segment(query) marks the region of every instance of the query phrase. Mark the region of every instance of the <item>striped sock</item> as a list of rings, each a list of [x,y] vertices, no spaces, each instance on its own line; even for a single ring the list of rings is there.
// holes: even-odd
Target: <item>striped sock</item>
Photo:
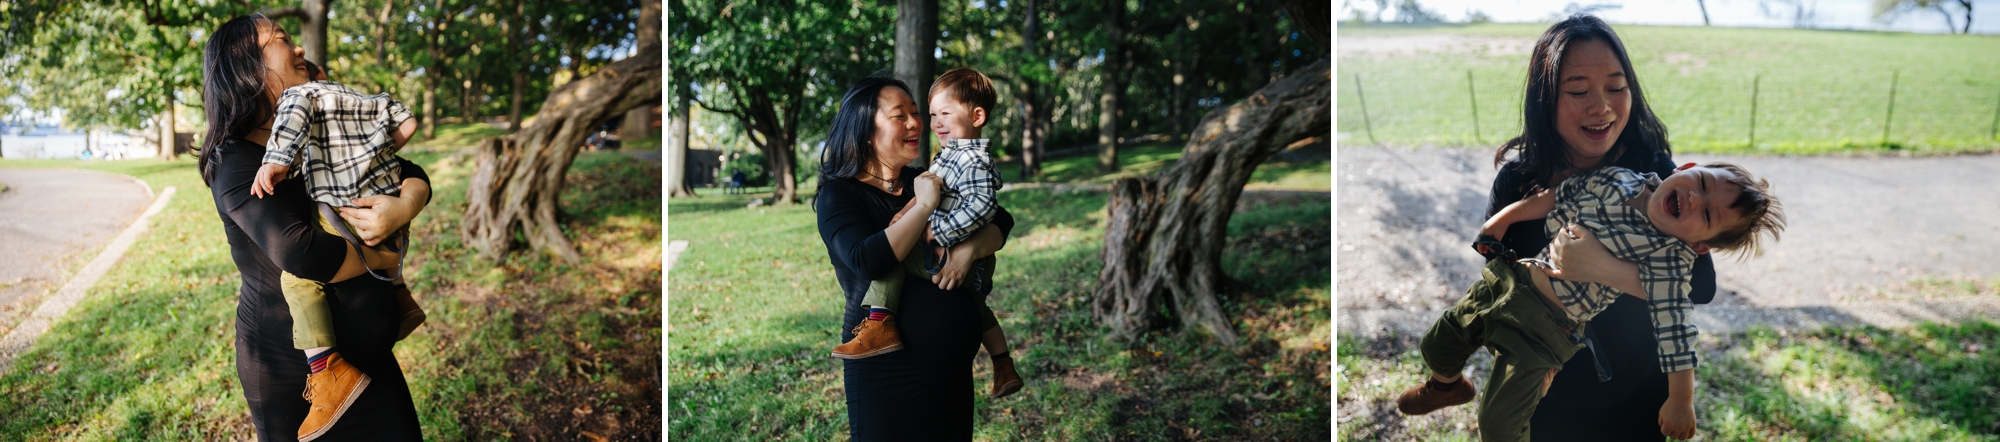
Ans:
[[[329,363],[329,356],[334,354],[334,351],[328,351],[322,352],[309,358],[309,374],[316,374],[326,369]]]
[[[867,319],[869,320],[882,321],[886,319],[889,315],[893,313],[891,310],[880,307],[871,307],[869,315]]]

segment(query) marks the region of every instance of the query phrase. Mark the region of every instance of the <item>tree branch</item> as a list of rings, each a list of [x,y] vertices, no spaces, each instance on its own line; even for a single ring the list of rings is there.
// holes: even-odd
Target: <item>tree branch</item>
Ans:
[[[307,14],[304,8],[299,6],[290,6],[274,9],[267,9],[261,12],[269,19],[275,21],[284,18],[292,18],[304,21],[308,20]]]

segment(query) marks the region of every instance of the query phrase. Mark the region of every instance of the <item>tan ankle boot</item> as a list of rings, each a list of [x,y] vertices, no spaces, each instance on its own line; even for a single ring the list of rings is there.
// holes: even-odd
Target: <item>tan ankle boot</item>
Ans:
[[[370,382],[370,377],[351,365],[340,355],[336,353],[327,356],[327,367],[319,373],[309,375],[303,397],[311,403],[311,408],[298,432],[299,441],[311,441],[323,435],[344,413]]]
[[[1015,369],[1012,359],[1010,355],[1004,355],[991,358],[993,369],[993,385],[990,395],[991,399],[1000,399],[1018,392],[1024,386],[1024,382]]]
[[[835,358],[850,359],[862,359],[899,350],[903,347],[896,329],[894,314],[881,321],[865,320],[856,327],[853,339],[835,348],[832,354]]]

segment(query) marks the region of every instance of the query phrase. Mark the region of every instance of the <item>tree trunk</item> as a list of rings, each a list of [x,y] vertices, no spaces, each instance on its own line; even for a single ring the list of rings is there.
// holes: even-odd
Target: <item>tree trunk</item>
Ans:
[[[160,117],[160,123],[158,129],[160,141],[158,155],[162,159],[175,159],[178,154],[175,141],[176,137],[175,124],[176,119],[174,101],[172,95],[171,84],[167,83],[166,103]]]
[[[328,50],[328,14],[332,7],[333,0],[303,0],[303,6],[306,13],[302,31],[303,35],[303,46],[306,59],[321,66],[327,66]]]
[[[1118,179],[1112,187],[1102,258],[1104,263],[1092,312],[1110,327],[1114,337],[1128,341],[1175,322],[1204,329],[1222,343],[1234,343],[1238,336],[1217,298],[1227,280],[1220,265],[1228,224],[1243,188],[1258,165],[1277,152],[1290,146],[1318,141],[1331,131],[1331,61],[1322,59],[1234,104],[1209,113],[1195,129],[1178,164],[1155,176]]]
[[[894,76],[910,85],[920,120],[925,128],[929,128],[928,107],[927,103],[929,87],[935,74],[935,47],[939,32],[937,16],[938,0],[898,0],[894,60]],[[932,136],[919,136],[919,157],[911,162],[909,166],[928,169]]]
[[[527,71],[529,66],[524,65],[512,71],[512,87],[510,91],[509,130],[517,132],[523,127],[521,121],[525,91],[527,87]],[[523,50],[522,45],[523,41],[534,26],[526,26],[521,29],[514,29],[509,32],[510,45],[514,54],[518,56]],[[521,23],[526,15],[523,0],[515,0],[512,23]]]
[[[638,20],[635,46],[646,46],[659,43],[661,22],[661,4],[659,0],[647,0],[641,2],[641,8]],[[656,106],[642,106],[627,113],[621,126],[620,141],[636,141],[658,133],[650,127],[654,113],[658,111]]]
[[[1040,140],[1035,137],[1040,113],[1046,111],[1037,104],[1037,94],[1038,82],[1029,75],[1021,75],[1017,85],[1018,95],[1023,111],[1022,140],[1022,155],[1019,178],[1024,181],[1040,174],[1042,157]],[[1042,58],[1039,49],[1039,41],[1043,38],[1040,23],[1038,0],[1025,0],[1026,13],[1023,36],[1024,52],[1032,62],[1040,62]]]
[[[1696,0],[1699,8],[1702,15],[1704,26],[1711,26],[1710,17],[1706,8],[1705,4],[1705,0]]]
[[[686,182],[688,165],[686,161],[690,136],[692,96],[686,82],[680,82],[676,87],[674,105],[671,110],[666,149],[664,156],[665,179],[663,183],[669,198],[688,197],[699,197]]]
[[[1106,30],[1110,37],[1110,46],[1104,49],[1104,59],[1102,64],[1098,67],[1102,85],[1099,107],[1098,165],[1099,171],[1112,172],[1118,170],[1117,157],[1119,100],[1124,85],[1120,82],[1123,35],[1121,29],[1124,13],[1124,1],[1108,1],[1104,3],[1107,17]]]
[[[548,253],[571,265],[582,259],[560,229],[557,198],[564,185],[565,176],[586,137],[598,123],[658,98],[662,90],[662,59],[658,46],[642,46],[637,54],[604,67],[592,75],[571,82],[553,90],[536,115],[535,122],[515,134],[486,139],[479,146],[479,159],[468,187],[468,205],[461,225],[464,242],[479,250],[480,257],[495,262],[516,246],[512,240],[518,230],[532,249]]]
[[[375,19],[376,31],[375,42],[375,57],[377,65],[387,65],[387,42],[391,38],[393,26],[391,26],[390,17],[395,5],[395,0],[385,0],[383,6]]]
[[[435,139],[441,113],[438,108],[437,91],[443,68],[443,57],[441,47],[442,30],[448,23],[449,14],[444,9],[445,0],[435,0],[435,8],[430,12],[434,15],[426,40],[432,64],[426,69],[424,99],[423,131],[425,139]]]
[[[479,98],[479,86],[475,84],[474,79],[478,77],[479,73],[476,69],[466,76],[462,83],[462,91],[460,109],[462,123],[474,124],[478,116]]]
[[[1276,44],[1268,39],[1266,29],[1273,27],[1269,22],[1268,11],[1261,10],[1256,4],[1248,4],[1243,10],[1241,18],[1247,29],[1246,36],[1250,44],[1241,48],[1240,55],[1245,62],[1247,86],[1245,90],[1253,91],[1261,88],[1270,82],[1270,60],[1264,57],[1266,45]]]

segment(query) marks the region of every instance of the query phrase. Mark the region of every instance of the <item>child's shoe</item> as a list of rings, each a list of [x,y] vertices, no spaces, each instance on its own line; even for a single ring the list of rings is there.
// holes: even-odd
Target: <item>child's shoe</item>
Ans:
[[[313,405],[298,432],[299,441],[311,441],[323,435],[344,413],[370,382],[370,378],[344,360],[337,352],[327,356],[327,367],[318,373],[309,375],[303,397]]]
[[[894,316],[891,315],[881,321],[865,320],[855,328],[853,339],[839,346],[831,353],[833,357],[845,359],[862,359],[902,349],[903,345],[897,332]]]
[[[399,310],[403,312],[401,316],[401,323],[398,334],[397,342],[407,338],[412,332],[426,321],[428,315],[414,300],[412,294],[407,285],[398,284],[393,287],[399,306]]]
[[[993,387],[990,395],[991,399],[1000,399],[1015,393],[1022,389],[1024,382],[1015,369],[1011,356],[1003,355],[990,358],[993,365]]]
[[[1428,378],[1424,384],[1405,391],[1398,399],[1398,408],[1402,413],[1410,415],[1422,415],[1442,408],[1468,403],[1477,395],[1475,389],[1467,379],[1462,378],[1453,383],[1443,383]]]

